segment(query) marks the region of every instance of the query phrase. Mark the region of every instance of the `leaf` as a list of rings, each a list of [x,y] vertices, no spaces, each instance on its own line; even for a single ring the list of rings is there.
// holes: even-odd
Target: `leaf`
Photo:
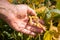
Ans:
[[[48,8],[48,11],[46,13],[46,20],[52,20],[52,19],[56,20],[56,19],[60,20],[60,10],[56,9],[49,10]]]
[[[60,10],[58,9],[53,9],[51,10],[50,11],[50,12],[54,12],[60,14]]]
[[[51,19],[50,27],[49,31],[54,31],[58,32],[58,31],[57,27],[53,26],[52,20]]]
[[[60,0],[55,0],[57,1],[56,8],[60,9]]]
[[[52,9],[51,11],[50,9],[52,19],[57,20],[55,19],[60,20],[60,10],[56,9]],[[53,14],[54,14],[54,15],[53,16]]]
[[[60,34],[58,39],[59,40],[60,40]]]
[[[46,33],[44,35],[43,40],[52,40],[52,33],[51,35],[50,31],[46,31]]]
[[[7,0],[11,3],[14,1],[12,0]]]
[[[58,27],[58,31],[60,35],[60,22],[59,20]]]
[[[44,6],[38,9],[35,9],[36,12],[43,13],[45,11],[46,7]]]

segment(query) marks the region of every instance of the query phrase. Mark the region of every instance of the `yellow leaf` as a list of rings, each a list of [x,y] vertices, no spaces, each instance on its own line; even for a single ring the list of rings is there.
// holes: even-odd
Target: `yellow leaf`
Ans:
[[[60,22],[59,20],[58,27],[58,31],[60,34]]]
[[[37,0],[41,3],[42,3],[46,0]]]
[[[39,22],[39,18],[36,16],[29,16],[29,20],[30,18],[29,22],[30,24],[39,28],[42,28],[45,32],[46,30],[45,26],[40,23]]]
[[[55,0],[58,2],[60,2],[60,0]]]
[[[34,3],[37,5],[40,3],[38,2]]]
[[[51,31],[46,31],[46,33],[44,35],[43,40],[52,40],[52,36],[50,32]]]
[[[53,31],[59,32],[58,31],[57,27],[53,26],[52,20],[51,19],[50,29],[48,30]]]
[[[43,13],[45,11],[46,7],[44,6],[38,9],[35,9],[36,12]]]
[[[11,3],[14,1],[12,0],[7,0]]]

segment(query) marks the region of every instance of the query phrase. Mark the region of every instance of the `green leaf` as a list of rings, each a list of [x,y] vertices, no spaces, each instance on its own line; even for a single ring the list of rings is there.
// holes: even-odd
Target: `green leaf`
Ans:
[[[60,14],[60,10],[58,9],[54,9],[50,10],[50,12],[54,12],[55,13]]]
[[[56,9],[51,9],[53,10],[49,10],[46,14],[46,20],[55,19],[60,19],[60,10]]]
[[[53,18],[53,19],[57,19],[60,20],[60,10],[56,9],[53,9],[49,11],[52,12],[53,12],[51,15],[51,17],[53,13],[54,13]]]

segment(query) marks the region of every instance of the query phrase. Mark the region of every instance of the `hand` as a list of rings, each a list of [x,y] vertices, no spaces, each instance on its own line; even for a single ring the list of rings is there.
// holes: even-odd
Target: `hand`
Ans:
[[[36,16],[36,14],[33,9],[32,9],[26,5],[20,4],[22,5],[15,5],[9,4],[11,5],[7,4],[5,6],[5,4],[1,6],[0,9],[0,14],[1,12],[0,17],[0,18],[4,19],[10,26],[10,27],[19,32],[26,33],[24,34],[36,35],[35,32],[39,33],[43,32],[43,30],[39,28],[31,26],[32,25],[28,25],[29,17],[28,19],[28,14]]]

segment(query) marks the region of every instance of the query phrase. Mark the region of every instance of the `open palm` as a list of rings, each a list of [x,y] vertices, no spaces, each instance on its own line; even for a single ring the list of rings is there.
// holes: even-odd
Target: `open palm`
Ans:
[[[26,33],[24,34],[36,35],[35,32],[39,33],[44,30],[41,29],[36,27],[34,27],[28,24],[29,18],[28,19],[28,14],[36,16],[36,14],[33,9],[32,9],[26,5],[20,4],[22,5],[18,5],[8,4],[4,5],[6,4],[1,4],[0,7],[0,18],[4,19],[10,26],[10,27],[19,32]]]

